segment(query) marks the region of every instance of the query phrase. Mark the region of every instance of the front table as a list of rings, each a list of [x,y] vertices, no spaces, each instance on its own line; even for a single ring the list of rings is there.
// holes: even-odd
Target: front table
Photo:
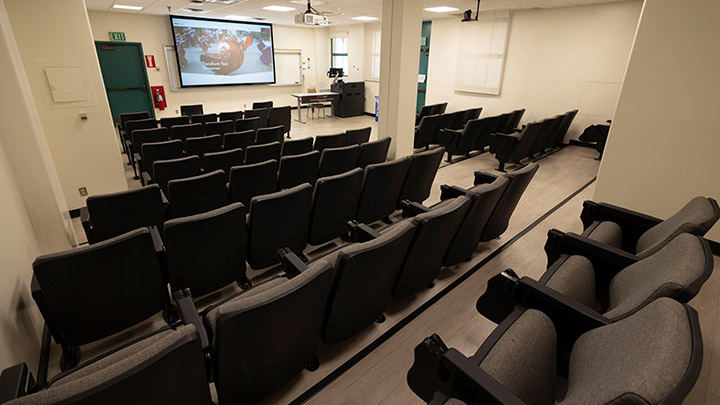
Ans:
[[[297,99],[297,118],[294,120],[304,124],[307,123],[302,120],[301,109],[302,104],[308,104],[318,102],[323,102],[332,101],[340,96],[340,94],[335,92],[317,92],[313,93],[300,93],[290,94]],[[333,116],[332,112],[330,116]]]

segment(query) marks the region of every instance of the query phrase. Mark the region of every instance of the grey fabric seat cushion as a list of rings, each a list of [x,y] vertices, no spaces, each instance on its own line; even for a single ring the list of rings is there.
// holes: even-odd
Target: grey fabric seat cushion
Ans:
[[[528,309],[507,329],[480,363],[480,367],[512,393],[529,405],[545,405],[554,403],[556,382],[556,333],[552,321],[540,311]]]
[[[636,247],[637,255],[641,257],[647,257],[656,252],[680,234],[685,233],[690,233],[696,235],[704,235],[718,219],[718,214],[715,209],[715,207],[710,200],[704,197],[695,197],[689,202],[679,211],[670,217],[646,231],[638,240]]]
[[[655,404],[662,400],[680,381],[688,368],[693,344],[688,315],[683,305],[669,298],[660,298],[626,319],[587,332],[579,338],[573,347],[570,362],[567,394],[561,405],[580,404],[587,405],[600,404]]]
[[[622,248],[622,231],[619,225],[613,222],[605,221],[600,223],[586,235],[588,238],[599,242],[619,249]]]
[[[672,240],[662,249],[653,255],[625,268],[612,279],[609,288],[609,311],[603,315],[610,319],[616,320],[630,315],[646,304],[660,297],[669,297],[674,298],[677,293],[686,288],[692,283],[702,279],[705,274],[706,266],[706,256],[702,242],[696,235],[682,234]]]
[[[552,275],[546,283],[547,286],[597,311],[599,307],[596,297],[595,288],[595,272],[591,262],[583,256],[573,255],[566,259],[563,263]]]

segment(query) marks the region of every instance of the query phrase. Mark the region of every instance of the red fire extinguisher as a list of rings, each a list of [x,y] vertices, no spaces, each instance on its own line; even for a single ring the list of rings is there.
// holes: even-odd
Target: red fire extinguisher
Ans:
[[[164,94],[164,90],[163,86],[152,86],[152,90],[153,100],[155,108],[157,108],[162,111],[167,107],[167,105]]]

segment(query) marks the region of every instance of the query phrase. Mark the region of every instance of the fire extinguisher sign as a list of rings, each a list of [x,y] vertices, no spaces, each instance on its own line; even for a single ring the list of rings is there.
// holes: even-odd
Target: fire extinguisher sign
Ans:
[[[145,55],[145,59],[147,68],[156,68],[156,66],[155,57],[152,55]]]

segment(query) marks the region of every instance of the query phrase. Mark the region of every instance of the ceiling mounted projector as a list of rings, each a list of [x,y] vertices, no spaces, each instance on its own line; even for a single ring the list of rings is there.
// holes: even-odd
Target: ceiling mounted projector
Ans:
[[[299,24],[319,26],[325,26],[329,24],[329,20],[328,17],[319,12],[311,6],[311,0],[307,0],[307,10],[304,12],[295,16],[295,23]]]

